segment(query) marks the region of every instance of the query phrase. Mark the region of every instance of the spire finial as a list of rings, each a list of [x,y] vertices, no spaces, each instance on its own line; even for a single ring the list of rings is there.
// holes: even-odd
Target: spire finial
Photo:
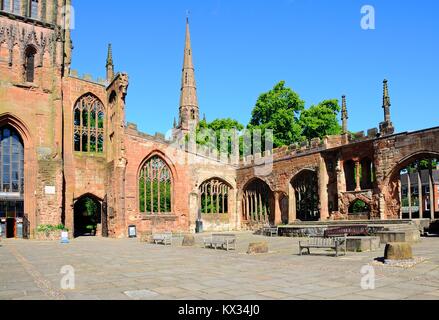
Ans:
[[[391,102],[389,92],[388,85],[388,81],[386,78],[383,82],[383,106],[385,114],[385,122],[391,122],[390,113]]]
[[[391,103],[388,86],[388,80],[385,79],[383,82],[383,102],[384,116],[384,120],[385,121],[380,124],[380,131],[382,135],[388,135],[392,134],[396,131],[395,130],[391,121],[391,115],[390,111]]]
[[[348,115],[346,99],[346,95],[343,95],[342,98],[342,134],[347,134],[348,132],[348,119],[349,119]]]
[[[110,42],[108,45],[107,59],[106,63],[107,75],[107,81],[112,81],[114,78],[114,68],[112,50],[112,45]]]

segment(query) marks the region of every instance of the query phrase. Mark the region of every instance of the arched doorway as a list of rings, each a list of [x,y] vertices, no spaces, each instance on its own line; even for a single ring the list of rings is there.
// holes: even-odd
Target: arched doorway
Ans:
[[[303,221],[317,221],[320,219],[319,204],[319,199],[317,175],[315,171],[308,170],[304,170],[294,177],[291,182],[292,190],[292,194],[294,197],[293,201],[295,201],[296,219]]]
[[[102,205],[100,200],[96,197],[92,195],[84,195],[78,199],[75,203],[74,208],[74,237],[89,236],[95,236],[99,225],[101,225],[102,215]]]
[[[199,216],[206,226],[216,224],[216,225],[227,224],[230,222],[230,212],[231,214],[230,206],[232,187],[227,183],[221,179],[217,178],[213,178],[203,182],[199,188],[199,200],[200,216]]]
[[[23,141],[19,133],[12,127],[8,125],[0,126],[0,222],[1,234],[7,238],[22,238],[27,236],[26,226],[28,223],[24,213],[24,146]]]
[[[393,198],[399,200],[400,208],[399,212],[402,219],[407,219],[428,218],[432,219],[439,218],[439,156],[421,154],[403,162],[397,169],[390,184]]]
[[[273,193],[268,185],[263,181],[259,179],[253,179],[244,189],[242,203],[243,222],[250,225],[261,224],[261,223],[266,224],[274,224],[274,198]]]

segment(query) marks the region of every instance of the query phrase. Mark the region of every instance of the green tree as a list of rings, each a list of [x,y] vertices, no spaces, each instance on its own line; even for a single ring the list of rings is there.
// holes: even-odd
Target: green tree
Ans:
[[[311,106],[309,109],[303,111],[300,116],[300,124],[303,130],[302,135],[308,140],[315,138],[323,138],[329,135],[340,135],[342,130],[338,120],[338,115],[341,109],[341,108],[337,99],[333,99],[331,100],[326,100],[316,105]]]
[[[273,143],[274,147],[278,147],[302,141],[302,129],[299,122],[300,112],[304,110],[305,102],[300,99],[299,95],[290,88],[285,87],[285,81],[282,81],[275,85],[273,89],[260,95],[252,112],[252,117],[248,127],[251,131],[258,129],[262,131],[262,135],[265,136],[265,130],[269,129],[273,130]]]
[[[216,148],[220,152],[231,154],[232,150],[232,138],[228,136],[228,141],[227,145],[221,146],[221,135],[223,130],[236,130],[236,135],[244,129],[244,126],[236,120],[229,118],[224,119],[217,119],[209,123],[204,120],[200,121],[197,130],[197,144],[207,146],[211,148]],[[214,143],[210,137],[203,134],[203,133],[209,132],[215,135],[216,139],[216,145],[212,145]]]

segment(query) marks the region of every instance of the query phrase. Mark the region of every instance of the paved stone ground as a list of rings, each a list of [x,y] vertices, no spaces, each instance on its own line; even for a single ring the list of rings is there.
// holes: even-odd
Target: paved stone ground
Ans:
[[[439,238],[424,238],[421,243],[414,246],[415,256],[426,258],[426,261],[410,269],[376,266],[376,290],[362,290],[360,284],[362,275],[361,268],[383,255],[384,248],[372,253],[351,253],[346,257],[335,258],[325,251],[316,251],[317,255],[298,257],[298,239],[288,238],[264,238],[241,232],[238,236],[239,245],[236,253],[202,249],[202,237],[197,237],[197,246],[192,248],[155,246],[141,243],[137,240],[118,240],[95,238],[80,238],[67,245],[62,245],[56,242],[40,242],[20,240],[3,240],[0,249],[0,299],[66,299],[70,300],[97,299],[113,300],[130,299],[162,299],[188,300],[205,299],[250,300],[283,299],[292,300],[353,299],[357,300],[372,299],[439,299]],[[75,270],[75,290],[61,290],[61,267],[71,265]],[[268,240],[271,252],[265,255],[249,256],[245,254],[249,242]]]

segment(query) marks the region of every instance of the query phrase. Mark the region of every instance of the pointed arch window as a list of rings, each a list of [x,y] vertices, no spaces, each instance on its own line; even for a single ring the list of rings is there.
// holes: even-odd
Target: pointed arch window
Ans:
[[[79,99],[75,106],[73,112],[74,138],[74,149],[76,152],[93,153],[104,153],[104,122],[105,116],[103,104],[98,99],[98,98],[91,94],[88,94]]]
[[[139,209],[141,213],[150,215],[157,214],[169,214],[172,210],[172,177],[170,169],[163,159],[158,156],[154,156],[146,162],[140,170],[139,179]]]
[[[224,182],[218,179],[212,179],[203,183],[200,187],[200,206],[202,215],[229,214],[229,202],[230,186]]]
[[[29,46],[26,48],[25,55],[25,72],[26,82],[30,82],[30,83],[34,82],[35,78],[35,62],[36,50],[33,46]]]

